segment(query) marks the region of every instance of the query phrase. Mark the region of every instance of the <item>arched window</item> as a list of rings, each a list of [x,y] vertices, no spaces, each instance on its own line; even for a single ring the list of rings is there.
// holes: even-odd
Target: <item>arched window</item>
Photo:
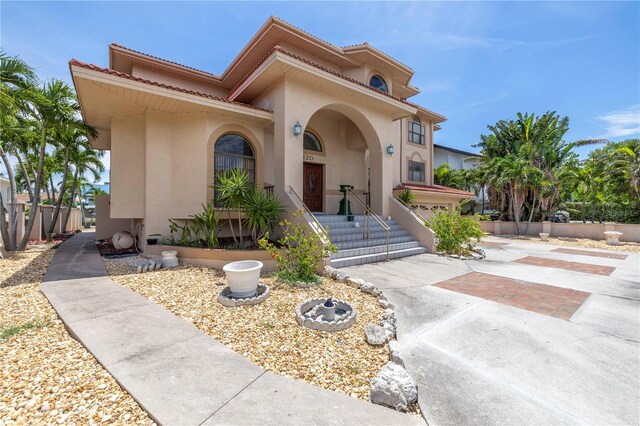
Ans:
[[[305,131],[303,139],[303,146],[304,150],[314,151],[318,152],[322,152],[322,146],[319,139],[316,135],[309,131]]]
[[[425,128],[421,124],[420,118],[416,116],[408,125],[408,140],[413,143],[423,145],[425,144]]]
[[[250,143],[242,136],[238,134],[226,134],[218,138],[214,146],[214,178],[215,186],[217,187],[220,174],[233,169],[238,169],[246,172],[251,182],[255,183],[255,158],[253,149]],[[217,189],[214,192],[214,197],[217,205]]]
[[[370,80],[369,85],[377,89],[388,93],[388,87],[386,82],[385,81],[381,76],[377,75],[373,75]]]

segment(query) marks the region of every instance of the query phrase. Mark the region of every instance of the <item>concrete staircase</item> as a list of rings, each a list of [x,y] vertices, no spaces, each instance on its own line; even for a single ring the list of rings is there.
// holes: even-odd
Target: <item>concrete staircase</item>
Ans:
[[[319,222],[324,226],[329,228],[329,235],[331,242],[338,248],[339,252],[332,254],[331,266],[337,268],[384,261],[386,260],[386,231],[375,219],[370,218],[370,231],[368,240],[363,238],[364,216],[355,214],[353,223],[348,221],[346,216],[338,215],[314,214]],[[393,220],[384,221],[390,227],[389,258],[393,259],[420,254],[428,252],[412,236]],[[359,223],[361,227],[356,227],[354,223]]]

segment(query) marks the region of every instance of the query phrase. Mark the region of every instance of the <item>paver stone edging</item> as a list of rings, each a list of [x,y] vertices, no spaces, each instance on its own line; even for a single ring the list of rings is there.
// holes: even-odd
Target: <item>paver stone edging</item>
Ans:
[[[70,332],[158,424],[171,425],[258,424],[419,424],[421,419],[414,416],[405,415],[299,381],[280,376],[264,370],[201,331],[150,300],[110,280],[94,242],[95,233],[81,233],[64,242],[57,250],[44,278],[40,288]]]

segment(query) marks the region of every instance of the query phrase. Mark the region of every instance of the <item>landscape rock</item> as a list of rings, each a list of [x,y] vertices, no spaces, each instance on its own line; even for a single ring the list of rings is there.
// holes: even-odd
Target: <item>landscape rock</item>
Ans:
[[[337,274],[339,271],[339,270],[330,266],[325,266],[324,269],[324,275],[330,278],[335,279]]]
[[[362,291],[369,294],[374,294],[377,290],[377,288],[372,284],[368,282],[365,282],[361,287]]]
[[[361,279],[353,278],[348,278],[347,283],[349,285],[355,288],[361,288],[365,285],[365,281]]]
[[[416,383],[403,367],[396,363],[388,362],[380,371],[376,377],[371,381],[370,396],[370,400],[374,403],[391,407],[399,411],[407,411],[408,405],[417,402],[418,392]]]
[[[389,340],[390,336],[389,332],[386,329],[379,325],[370,323],[365,326],[364,332],[367,342],[372,345],[383,345]]]
[[[400,343],[396,340],[391,340],[388,345],[389,349],[389,357],[391,362],[395,363],[404,367],[404,363],[402,359],[401,358]]]
[[[386,309],[388,308],[392,308],[395,306],[389,302],[386,298],[380,298],[379,300],[378,298],[378,303],[381,307]]]

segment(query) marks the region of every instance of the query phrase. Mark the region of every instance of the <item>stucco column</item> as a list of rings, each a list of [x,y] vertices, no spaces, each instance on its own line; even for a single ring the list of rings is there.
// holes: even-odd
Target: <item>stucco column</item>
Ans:
[[[303,109],[296,106],[294,102],[299,101],[293,92],[289,96],[285,96],[287,85],[283,82],[275,91],[274,130],[274,148],[275,188],[278,193],[287,194],[290,185],[302,199],[303,163],[303,136],[293,136],[293,125],[299,121],[304,130],[308,117],[303,117]],[[284,196],[285,200],[289,197]]]
[[[549,233],[547,234],[551,235],[551,222],[549,221],[543,221],[542,224],[542,228],[543,228],[542,232],[545,233]]]
[[[30,211],[30,215],[35,215],[35,219],[29,237],[30,240],[42,240],[42,206],[38,205],[34,211]]]
[[[169,225],[168,221],[171,208],[172,176],[172,164],[171,160],[172,144],[172,118],[170,114],[148,111],[146,115],[146,159],[145,182],[146,187],[145,194],[145,225],[144,230],[145,238],[151,234],[159,233],[164,235],[168,234]]]

